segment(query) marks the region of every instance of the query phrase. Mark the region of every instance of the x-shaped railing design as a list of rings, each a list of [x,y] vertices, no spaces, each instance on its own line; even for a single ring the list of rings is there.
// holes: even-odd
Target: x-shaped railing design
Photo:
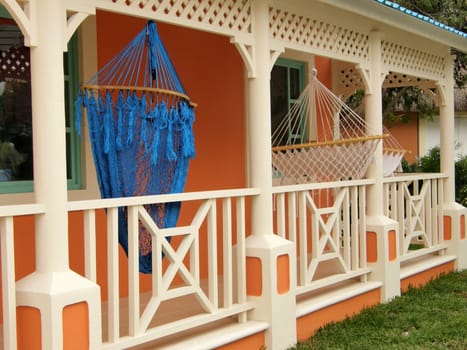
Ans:
[[[431,220],[431,215],[429,209],[427,211],[427,205],[429,205],[431,201],[431,194],[429,184],[428,182],[424,182],[420,190],[417,194],[412,194],[409,189],[409,186],[405,183],[403,185],[405,204],[405,230],[401,244],[401,250],[403,255],[409,252],[410,245],[414,242],[421,244],[426,248],[432,247],[431,237],[427,231],[431,225],[427,225],[427,220]]]
[[[332,206],[322,208],[318,208],[309,192],[303,192],[306,206],[311,212],[311,254],[306,271],[306,276],[304,276],[306,281],[312,281],[320,263],[333,259],[337,261],[339,266],[345,274],[350,270],[349,261],[342,256],[341,243],[347,247],[350,243],[350,237],[346,235],[341,236],[343,225],[349,225],[348,211],[342,209],[349,207],[348,189],[341,189],[336,195]],[[301,250],[300,254],[307,254],[307,244],[301,244]],[[305,236],[301,231],[301,239],[306,240]]]
[[[207,200],[199,208],[190,225],[171,228],[159,228],[143,206],[130,207],[128,212],[129,216],[129,228],[133,228],[132,232],[138,232],[140,224],[151,234],[152,240],[153,274],[152,295],[140,316],[139,311],[139,297],[136,292],[132,294],[130,289],[130,302],[133,302],[134,315],[130,319],[130,333],[143,333],[149,326],[160,305],[163,301],[187,295],[194,294],[204,310],[210,314],[218,308],[218,295],[213,281],[209,281],[207,294],[202,288],[200,283],[199,248],[199,238],[200,228],[207,217],[208,227],[208,249],[216,249],[216,228],[214,224],[216,213],[215,200]],[[129,237],[129,254],[130,266],[137,266],[137,237]],[[208,267],[210,276],[217,276],[217,263],[216,254],[208,254]],[[181,241],[176,250],[166,238],[180,236]],[[183,280],[184,284],[173,285],[176,275]],[[169,266],[163,271],[162,259],[169,260]],[[189,260],[189,269],[185,264],[184,259]],[[138,276],[135,272],[132,276]]]

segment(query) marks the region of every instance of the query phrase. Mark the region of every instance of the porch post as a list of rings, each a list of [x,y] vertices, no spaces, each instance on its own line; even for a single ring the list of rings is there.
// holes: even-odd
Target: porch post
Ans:
[[[455,202],[455,136],[454,113],[454,98],[453,57],[448,56],[446,60],[447,62],[445,68],[445,83],[441,85],[438,85],[438,92],[440,96],[440,104],[439,108],[440,114],[440,168],[441,172],[447,174],[448,176],[444,181],[443,191],[444,195],[444,203],[450,203]]]
[[[456,264],[456,269],[461,270],[467,268],[467,250],[466,227],[465,221],[467,214],[467,209],[461,205],[455,202],[455,146],[454,142],[455,138],[454,107],[454,78],[453,69],[454,59],[451,55],[446,58],[445,73],[445,79],[444,84],[438,84],[438,92],[440,96],[440,168],[441,172],[447,175],[443,186],[444,200],[443,207],[444,211],[443,216],[443,229],[444,239],[448,245],[447,254],[455,255],[457,257]]]
[[[37,25],[32,29],[36,32],[37,46],[30,47],[31,59],[31,83],[33,134],[34,178],[35,201],[45,205],[46,212],[37,218],[35,223],[36,271],[16,283],[18,332],[18,349],[64,349],[72,347],[76,349],[96,349],[100,343],[100,291],[98,286],[69,269],[66,156],[64,88],[63,51],[66,44],[66,10],[63,0],[43,0],[31,9],[30,16]]]
[[[398,223],[384,215],[383,200],[383,146],[381,141],[374,154],[374,160],[369,168],[367,176],[375,181],[374,185],[370,186],[367,193],[367,225],[366,229],[367,249],[367,263],[373,269],[369,279],[382,282],[381,297],[382,303],[400,294],[400,265],[398,259],[399,236]],[[370,47],[370,57],[368,91],[365,92],[365,114],[369,132],[377,135],[383,133],[382,108],[382,85],[385,75],[382,64],[382,32],[371,32],[369,37]]]
[[[253,73],[248,77],[246,85],[247,102],[246,111],[247,116],[248,162],[248,176],[249,186],[260,189],[260,194],[252,199],[251,208],[251,234],[246,242],[247,268],[247,292],[250,299],[256,301],[256,308],[250,313],[250,318],[267,322],[269,326],[265,339],[267,350],[278,350],[287,348],[295,344],[296,340],[295,295],[295,249],[292,243],[273,234],[273,229],[271,138],[270,101],[270,67],[269,24],[269,9],[266,0],[254,0],[252,4],[252,26],[255,41],[252,50]]]

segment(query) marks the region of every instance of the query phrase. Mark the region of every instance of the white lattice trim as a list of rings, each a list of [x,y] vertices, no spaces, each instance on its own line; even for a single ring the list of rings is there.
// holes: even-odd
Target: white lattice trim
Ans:
[[[428,79],[421,78],[405,74],[394,72],[390,72],[386,77],[382,87],[388,88],[397,87],[413,86],[417,86],[427,88],[436,88],[435,82]]]
[[[336,66],[335,80],[336,84],[336,91],[338,95],[342,96],[344,100],[358,90],[364,90],[364,83],[359,71],[355,65],[343,62],[339,62]],[[417,86],[424,89],[431,89],[436,88],[436,83],[435,81],[406,74],[397,72],[390,72],[386,76],[383,82],[383,88],[389,88],[413,86]]]
[[[429,52],[392,42],[384,41],[382,43],[382,60],[384,65],[391,71],[401,72],[405,74],[427,78],[431,78],[435,80],[444,80],[445,74],[446,57],[429,53]]]
[[[369,44],[367,34],[322,20],[287,11],[279,8],[271,7],[269,15],[270,17],[270,34],[273,40],[282,41],[287,47],[294,48],[298,48],[309,52],[327,55],[330,57],[347,57],[358,62],[368,60]]]
[[[354,93],[358,90],[364,90],[364,83],[361,76],[359,71],[355,65],[349,63],[339,62],[336,65],[335,78],[336,94],[340,96],[345,100]]]
[[[240,33],[247,34],[251,34],[251,0],[95,0],[96,7],[110,11],[134,15],[142,17],[151,18],[188,27],[202,29],[231,36],[235,36]]]

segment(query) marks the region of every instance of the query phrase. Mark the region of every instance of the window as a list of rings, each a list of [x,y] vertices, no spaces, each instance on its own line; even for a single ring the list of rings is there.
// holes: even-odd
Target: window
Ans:
[[[288,111],[299,96],[304,87],[304,81],[305,63],[286,59],[279,59],[271,71],[271,122],[272,133],[281,124]],[[299,141],[302,137],[305,130],[304,125],[293,126],[290,123],[284,137],[273,146],[292,144]]]
[[[33,160],[31,94],[29,48],[24,46],[23,36],[14,21],[8,18],[0,18],[0,193],[33,192]],[[74,36],[69,44],[68,52],[64,53],[65,93],[65,105],[67,157],[67,167],[68,189],[75,189],[81,187],[80,164],[80,154],[79,139],[74,129],[74,107],[73,100],[76,95],[77,83],[77,40]],[[0,11],[1,16],[5,11]]]

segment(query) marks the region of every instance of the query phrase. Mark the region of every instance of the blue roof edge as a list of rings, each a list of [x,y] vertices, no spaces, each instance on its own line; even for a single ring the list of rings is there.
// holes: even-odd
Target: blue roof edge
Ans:
[[[377,2],[386,6],[394,9],[418,19],[431,24],[444,30],[451,32],[460,36],[467,39],[467,34],[457,29],[442,23],[431,18],[427,16],[411,10],[405,7],[388,0],[374,0]]]

